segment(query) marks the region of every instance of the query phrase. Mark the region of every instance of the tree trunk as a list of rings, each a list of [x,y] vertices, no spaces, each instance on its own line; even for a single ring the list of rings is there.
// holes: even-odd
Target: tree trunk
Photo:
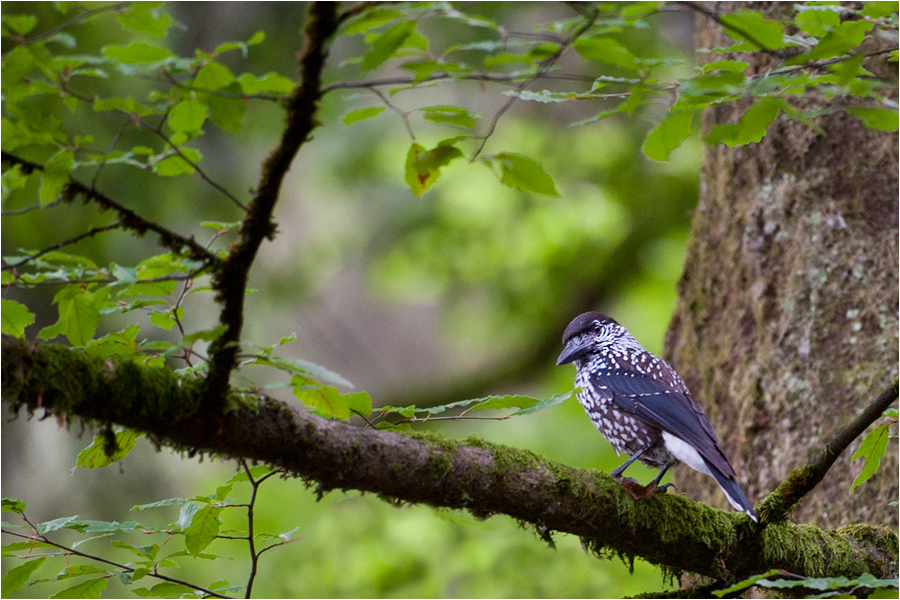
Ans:
[[[751,501],[761,500],[795,469],[807,463],[832,437],[898,376],[898,135],[865,128],[857,118],[838,112],[815,119],[823,131],[817,132],[796,121],[778,118],[760,143],[730,148],[722,145],[706,148],[699,198],[683,274],[678,286],[679,300],[666,338],[666,354],[708,413]],[[853,493],[848,492],[863,460],[851,465],[851,455],[860,446],[860,437],[837,462],[823,481],[794,512],[795,521],[829,527],[859,522],[897,527],[897,510],[887,503],[897,498],[897,444],[893,440],[877,474]],[[676,476],[680,490],[704,490],[692,496],[722,507],[726,502],[709,478],[684,469]],[[730,46],[717,23],[700,18],[698,41],[700,48]],[[728,106],[704,113],[703,132],[720,123],[735,122],[747,106]],[[757,3],[754,8],[770,13],[779,9],[776,3]],[[730,7],[711,3],[706,6],[721,13]],[[769,65],[756,63],[749,70],[762,73]]]

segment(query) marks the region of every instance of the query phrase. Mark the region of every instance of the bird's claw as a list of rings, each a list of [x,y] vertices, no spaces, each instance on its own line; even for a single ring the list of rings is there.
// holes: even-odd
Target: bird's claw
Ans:
[[[648,500],[656,493],[664,492],[669,487],[675,487],[673,483],[668,483],[661,486],[657,486],[655,481],[646,486],[640,485],[635,479],[628,477],[620,477],[620,481],[625,490],[636,500]]]

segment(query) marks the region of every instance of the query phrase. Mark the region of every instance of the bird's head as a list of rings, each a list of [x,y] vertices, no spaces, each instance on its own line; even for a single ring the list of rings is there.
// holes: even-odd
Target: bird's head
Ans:
[[[556,364],[561,365],[572,362],[615,342],[627,333],[623,327],[610,317],[597,312],[588,312],[580,315],[573,320],[566,329],[562,340],[565,347]]]

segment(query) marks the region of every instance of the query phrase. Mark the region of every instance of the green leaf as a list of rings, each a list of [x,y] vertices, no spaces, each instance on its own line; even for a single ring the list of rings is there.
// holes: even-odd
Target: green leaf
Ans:
[[[226,66],[216,62],[209,62],[199,70],[193,82],[193,86],[198,88],[218,90],[226,87],[237,80],[230,70]]]
[[[743,72],[749,65],[749,63],[743,61],[729,60],[720,60],[705,64],[701,68],[701,72],[705,73],[708,72],[718,70],[738,72]]]
[[[411,20],[406,20],[391,28],[381,35],[374,41],[372,49],[364,57],[362,68],[363,72],[373,70],[392,57],[395,52],[404,45],[407,39],[414,31],[416,26],[416,22]]]
[[[631,70],[637,70],[639,66],[635,55],[617,41],[611,38],[594,39],[590,38],[578,38],[575,43],[575,49],[583,59],[597,61]]]
[[[559,196],[552,178],[543,170],[539,164],[529,157],[520,154],[506,152],[482,158],[482,162],[492,168],[496,167],[500,168],[500,180],[502,184],[520,190],[552,196]]]
[[[808,52],[787,60],[785,64],[792,65],[801,64],[812,61],[831,58],[847,54],[852,49],[862,44],[867,32],[871,30],[874,24],[870,22],[859,20],[861,21],[846,21],[842,23],[832,31],[819,40],[818,44]]]
[[[862,13],[863,15],[874,18],[881,18],[889,15],[893,12],[897,11],[898,5],[896,1],[870,1],[865,3]]]
[[[794,24],[800,29],[809,33],[814,36],[823,36],[832,31],[832,29],[840,24],[840,15],[837,11],[832,10],[833,6],[811,6],[807,5],[803,11],[797,14],[794,20]]]
[[[210,505],[206,505],[194,514],[190,526],[184,531],[185,541],[185,546],[190,553],[195,556],[202,552],[217,536],[221,526],[221,521],[219,517],[222,508]]]
[[[719,598],[745,589],[755,584],[757,581],[780,574],[782,571],[778,569],[773,569],[768,572],[750,577],[727,588],[721,590],[713,591],[712,594]]]
[[[423,59],[404,62],[399,68],[415,73],[414,83],[418,83],[427,79],[436,73],[446,73],[448,74],[461,71],[468,71],[469,69],[459,64],[450,62],[446,62],[430,59]]]
[[[440,169],[456,159],[462,156],[462,152],[450,144],[441,142],[433,149],[427,150],[416,142],[412,144],[408,153],[405,168],[405,179],[413,194],[420,196],[435,183],[440,174]]]
[[[141,352],[136,342],[136,337],[140,330],[140,325],[130,325],[124,329],[110,333],[100,338],[92,339],[85,347],[85,352],[90,355],[98,358],[107,359],[114,356],[125,357],[135,357]]]
[[[521,416],[534,413],[534,412],[559,405],[571,397],[572,393],[571,391],[569,392],[555,395],[548,398],[536,401],[529,405],[522,408],[510,416]]]
[[[438,123],[448,124],[466,128],[474,127],[476,123],[475,117],[464,108],[456,106],[434,106],[421,109],[425,119]]]
[[[198,96],[198,99],[209,107],[209,116],[210,120],[222,129],[228,131],[239,134],[247,107],[247,102],[241,98],[227,98],[209,93],[203,93]],[[240,91],[240,86],[235,83],[229,89],[233,87]]]
[[[850,490],[852,492],[860,485],[872,477],[879,467],[880,461],[886,450],[889,438],[889,425],[885,424],[878,427],[871,431],[864,439],[860,447],[854,454],[851,460],[851,463],[860,458],[865,458],[865,465],[862,471],[853,483]]]
[[[138,104],[134,99],[129,97],[123,98],[110,98],[102,101],[98,96],[94,101],[93,108],[95,112],[99,112],[111,110],[116,110],[141,116],[146,116],[158,113],[156,109]]]
[[[2,201],[5,202],[13,191],[23,188],[27,183],[28,179],[28,175],[23,173],[19,165],[15,165],[2,173]]]
[[[383,105],[376,107],[370,107],[348,111],[343,118],[343,123],[349,125],[364,120],[369,119],[376,116],[386,109]]]
[[[112,547],[129,550],[131,552],[140,557],[149,559],[150,561],[154,560],[161,548],[156,544],[141,546],[136,546],[117,540],[115,540],[109,543]]]
[[[178,505],[182,505],[188,503],[190,499],[184,498],[173,498],[169,499],[163,500],[151,503],[132,506],[130,511],[140,511],[151,508],[164,507]]]
[[[348,380],[340,375],[320,365],[297,358],[290,358],[258,356],[254,364],[271,366],[290,373],[306,377],[322,383],[327,383],[353,388],[353,384]]]
[[[115,433],[116,449],[111,456],[106,453],[106,439],[102,436],[95,436],[91,444],[80,452],[76,460],[76,468],[102,468],[120,460],[129,454],[136,444],[137,439],[145,434],[128,429]]]
[[[680,112],[669,114],[659,125],[648,134],[643,146],[644,153],[651,159],[659,161],[667,161],[671,152],[682,144],[690,135],[693,112]]]
[[[781,24],[776,21],[766,19],[761,12],[751,10],[740,10],[733,13],[722,15],[721,20],[728,35],[735,39],[744,39],[753,48],[772,49],[777,49],[785,47],[784,34]],[[752,42],[748,36],[753,38]]]
[[[45,561],[47,557],[42,557],[32,560],[30,560],[21,565],[11,569],[0,581],[0,587],[2,587],[2,595],[5,599],[10,594],[16,591],[28,582],[31,576]]]
[[[268,73],[260,79],[249,73],[244,73],[237,79],[244,93],[249,95],[265,93],[287,94],[294,89],[294,82],[287,78],[275,73]]]
[[[773,98],[765,98],[746,111],[737,124],[724,124],[714,127],[704,140],[709,144],[724,143],[730,147],[752,143],[758,143],[766,133],[768,126],[773,122],[785,105],[784,100]]]
[[[19,557],[19,552],[23,552],[30,556],[36,549],[45,548],[56,548],[51,544],[39,541],[31,539],[33,540],[7,544],[2,547],[2,558]],[[5,589],[5,583],[1,583],[0,586]],[[9,526],[8,524],[4,523],[5,528]]]
[[[333,387],[314,384],[308,378],[301,376],[293,376],[292,381],[294,395],[303,403],[315,409],[316,413],[324,417],[336,417],[340,419],[348,419],[351,414],[350,397],[341,393]],[[369,404],[371,408],[371,399]]]
[[[81,599],[88,598],[100,598],[109,580],[105,577],[99,577],[99,578],[88,580],[66,589],[50,597],[52,599],[68,599],[77,598]]]
[[[5,497],[2,500],[2,512],[11,512],[19,514],[23,513],[26,507],[25,502],[17,498]]]
[[[23,336],[25,328],[33,323],[35,319],[33,314],[22,304],[13,300],[0,299],[0,323],[2,323],[2,333],[18,338]]]
[[[2,88],[4,91],[9,90],[18,84],[34,70],[35,66],[35,60],[34,55],[30,52],[28,47],[19,45],[12,49],[2,61],[2,69],[0,69],[0,73],[2,73]],[[4,125],[4,129],[8,126]]]
[[[70,151],[64,150],[60,150],[51,157],[42,171],[41,180],[41,185],[39,193],[40,203],[44,205],[57,199],[63,190],[68,185],[70,175],[74,167],[74,154]]]
[[[173,19],[160,8],[163,2],[145,2],[134,2],[117,15],[117,20],[125,27],[131,30],[150,35],[157,38],[164,37],[168,28],[174,23]]]
[[[900,120],[898,120],[898,113],[894,110],[888,109],[870,108],[853,107],[845,109],[846,111],[862,120],[867,128],[891,132],[897,131],[900,126]]]
[[[33,15],[3,15],[2,20],[3,24],[10,28],[16,33],[23,36],[29,32],[37,25],[38,21],[37,17]]]
[[[838,76],[838,85],[843,86],[848,84],[860,73],[860,69],[862,62],[865,57],[862,53],[858,53],[849,59],[831,67]]]
[[[195,170],[194,166],[177,155],[172,155],[154,164],[153,169],[157,174],[165,176],[175,176],[185,174],[192,174]],[[201,160],[201,155],[199,151],[193,148],[181,147],[180,150],[189,160],[196,164]]]
[[[62,517],[38,524],[37,527],[38,532],[42,535],[63,529],[80,529],[81,527],[77,514],[72,516]]]
[[[200,340],[210,342],[219,338],[228,329],[227,325],[221,324],[209,328],[190,333],[184,336],[184,342],[190,344]],[[184,311],[179,307],[182,313],[179,313],[179,319]]]
[[[189,99],[179,103],[170,111],[167,123],[175,132],[192,133],[199,132],[207,116],[207,106],[197,99]]]
[[[171,51],[160,46],[137,42],[127,46],[107,45],[101,49],[101,54],[108,59],[122,63],[127,64],[150,63],[165,60],[175,56]]]
[[[99,309],[95,303],[93,294],[86,291],[76,292],[72,297],[62,299],[59,303],[59,314],[60,320],[64,325],[64,334],[72,345],[76,347],[82,347],[92,339],[99,324],[100,316]]]
[[[50,581],[58,581],[81,576],[101,573],[105,574],[109,572],[89,564],[81,565],[70,566],[65,569]]]
[[[385,24],[401,16],[401,12],[380,8],[373,8],[365,11],[347,24],[342,31],[342,35],[352,35],[362,33],[374,28]]]

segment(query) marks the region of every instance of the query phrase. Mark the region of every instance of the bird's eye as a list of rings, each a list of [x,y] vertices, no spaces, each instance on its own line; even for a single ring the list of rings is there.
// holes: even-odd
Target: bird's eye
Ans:
[[[601,330],[601,326],[599,322],[596,321],[592,323],[591,330],[594,333],[599,333]]]

